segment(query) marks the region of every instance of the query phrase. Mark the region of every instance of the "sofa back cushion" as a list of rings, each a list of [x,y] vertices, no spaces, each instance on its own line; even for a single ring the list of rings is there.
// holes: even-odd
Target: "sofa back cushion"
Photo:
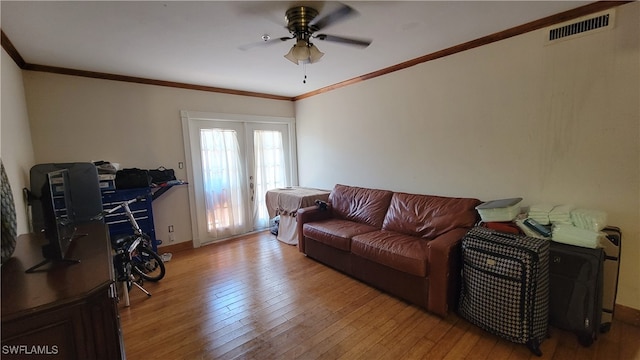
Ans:
[[[329,201],[332,205],[334,217],[366,224],[381,229],[384,218],[389,206],[393,192],[385,190],[370,189],[336,184],[329,197]]]
[[[383,223],[383,229],[428,239],[432,239],[455,228],[473,226],[477,220],[477,212],[474,207],[482,203],[478,200],[470,198],[457,198],[401,193],[394,193]]]

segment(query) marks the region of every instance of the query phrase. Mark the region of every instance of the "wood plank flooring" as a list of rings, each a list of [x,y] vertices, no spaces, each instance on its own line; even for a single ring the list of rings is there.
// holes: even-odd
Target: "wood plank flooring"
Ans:
[[[174,253],[171,261],[166,264],[168,275],[158,283],[145,282],[144,286],[154,294],[150,299],[134,287],[131,291],[131,307],[119,305],[127,358],[131,360],[144,359],[490,359],[640,359],[640,329],[618,321],[589,348],[580,347],[574,334],[555,329],[541,347],[543,357],[533,356],[525,346],[514,344],[487,333],[454,314],[443,319],[372,288],[302,255],[296,247],[280,243],[268,231],[225,242]]]

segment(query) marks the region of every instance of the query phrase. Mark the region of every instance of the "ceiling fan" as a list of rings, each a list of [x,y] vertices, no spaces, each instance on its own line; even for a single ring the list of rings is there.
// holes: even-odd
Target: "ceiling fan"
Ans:
[[[371,44],[371,40],[349,38],[325,34],[316,34],[316,33],[329,26],[343,21],[357,14],[356,10],[345,4],[340,4],[339,8],[319,18],[318,17],[319,12],[315,9],[309,6],[296,6],[291,8],[286,11],[285,16],[287,23],[286,27],[292,36],[271,39],[269,35],[262,35],[263,43],[275,43],[295,39],[296,42],[284,57],[295,64],[304,63],[316,63],[324,54],[312,43],[312,39],[335,42],[365,48]],[[239,47],[245,50],[254,45]]]

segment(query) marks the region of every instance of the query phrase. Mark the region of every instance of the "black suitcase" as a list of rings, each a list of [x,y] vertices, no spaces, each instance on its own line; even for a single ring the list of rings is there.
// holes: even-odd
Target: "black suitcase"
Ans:
[[[462,272],[461,293],[458,312],[461,316],[483,329],[516,343],[526,344],[535,355],[542,356],[539,345],[548,336],[549,262],[549,241],[521,235],[503,233],[480,227],[474,227],[462,238]]]
[[[617,290],[619,271],[622,236],[620,228],[612,226],[607,226],[602,230],[606,235],[606,241],[601,244],[605,253],[604,269],[603,274],[603,310],[600,331],[603,333],[609,331],[614,314]]]
[[[602,318],[603,266],[605,256],[602,248],[593,249],[554,242],[551,242],[550,253],[550,303],[549,308],[550,324],[558,328],[574,332],[578,337],[579,342],[584,346],[590,346],[597,337]]]

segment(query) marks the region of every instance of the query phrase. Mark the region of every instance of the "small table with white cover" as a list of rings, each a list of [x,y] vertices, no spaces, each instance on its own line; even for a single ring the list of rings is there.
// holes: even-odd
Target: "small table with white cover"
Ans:
[[[288,187],[286,188],[280,188],[267,191],[266,196],[266,203],[268,210],[269,217],[273,218],[280,214],[280,218],[277,238],[278,240],[291,245],[297,245],[298,239],[296,215],[298,209],[314,205],[316,200],[328,201],[330,192],[325,190],[301,187]]]

